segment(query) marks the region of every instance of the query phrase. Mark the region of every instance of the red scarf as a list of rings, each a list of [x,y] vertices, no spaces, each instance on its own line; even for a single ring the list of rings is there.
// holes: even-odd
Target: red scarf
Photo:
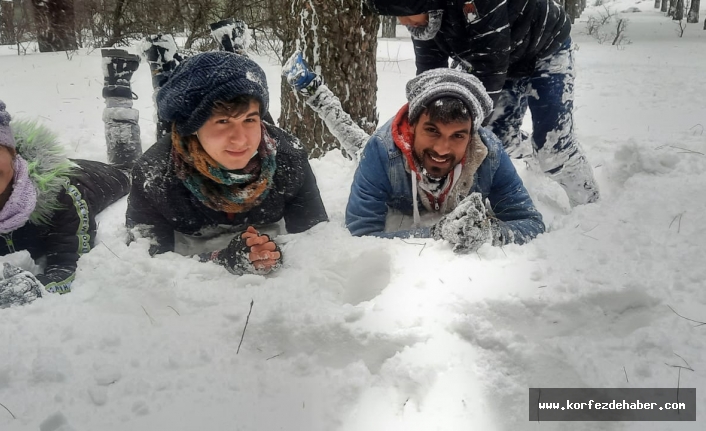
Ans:
[[[424,181],[421,173],[421,169],[413,151],[414,137],[414,130],[409,122],[408,111],[409,107],[406,103],[397,113],[392,123],[392,128],[391,132],[393,141],[397,147],[404,155],[410,168],[417,178],[418,182]],[[441,205],[446,198],[453,185],[453,168],[448,175],[450,176],[445,187],[437,197],[427,191],[422,189],[431,203]],[[465,154],[460,163],[463,165],[466,159]]]

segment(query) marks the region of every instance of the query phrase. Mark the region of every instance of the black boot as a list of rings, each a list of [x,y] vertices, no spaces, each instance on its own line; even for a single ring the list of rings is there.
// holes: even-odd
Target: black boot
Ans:
[[[124,169],[129,169],[142,154],[139,123],[139,112],[132,107],[134,94],[132,91],[130,82],[133,74],[139,67],[140,57],[119,49],[104,49],[101,51],[103,59],[104,87],[102,93],[106,106],[103,112],[108,158],[110,163]]]
[[[243,21],[230,18],[210,24],[212,38],[219,44],[221,50],[235,53],[245,55],[248,25]]]
[[[138,69],[140,61],[139,55],[129,54],[126,50],[114,49],[102,49],[101,52],[103,58],[104,74],[104,80],[103,97],[126,98],[132,99],[133,96],[130,85],[130,81],[134,72]]]
[[[168,80],[172,72],[182,60],[177,51],[177,45],[171,35],[156,34],[158,35],[147,36],[142,43],[141,49],[149,65],[152,77],[153,95],[153,100],[156,100],[156,96],[159,90]],[[171,132],[171,124],[158,117],[158,111],[155,104],[154,119],[156,126],[156,137],[157,141]]]
[[[179,57],[177,51],[177,46],[172,36],[168,35],[156,34],[158,35],[147,36],[144,40],[142,46],[142,51],[149,65],[151,71],[153,88],[157,90],[162,87],[167,80],[171,73],[179,63]]]

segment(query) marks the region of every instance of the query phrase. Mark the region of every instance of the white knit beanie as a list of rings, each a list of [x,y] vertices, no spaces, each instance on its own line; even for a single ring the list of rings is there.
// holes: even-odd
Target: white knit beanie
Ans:
[[[493,103],[479,79],[472,75],[458,70],[446,68],[440,68],[427,71],[410,80],[406,86],[406,94],[409,105],[409,123],[414,123],[431,102],[443,97],[450,97],[459,99],[471,110],[472,118],[472,131],[476,132],[483,121],[492,111]]]

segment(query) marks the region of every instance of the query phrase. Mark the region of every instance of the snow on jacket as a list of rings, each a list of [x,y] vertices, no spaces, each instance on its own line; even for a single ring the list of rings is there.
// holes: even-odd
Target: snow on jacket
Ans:
[[[466,14],[463,9],[465,0],[453,0],[443,3],[443,18],[440,30],[432,40],[413,40],[418,74],[433,68],[448,67],[449,56],[472,69],[472,73],[480,79],[495,103],[507,77],[521,76],[531,73],[538,59],[556,52],[568,37],[571,29],[571,22],[564,9],[551,0],[474,0],[471,13]]]
[[[432,214],[432,219],[438,220],[442,215],[451,211],[459,201],[474,192],[481,193],[484,200],[488,198],[496,218],[504,222],[501,226],[503,238],[513,238],[513,242],[520,244],[527,242],[545,230],[541,215],[535,207],[513,165],[496,136],[482,127],[472,138],[468,154],[472,154],[465,164],[472,169],[463,168],[462,173],[444,206],[435,212],[421,194],[413,193],[415,187],[405,155],[395,143],[392,132],[394,117],[378,130],[370,139],[364,149],[352,183],[350,196],[346,210],[346,224],[350,232],[355,236],[372,235],[384,237],[430,237],[430,227],[422,227],[385,233],[386,219],[390,210],[398,211],[405,215],[413,215],[414,207],[422,203],[421,213]],[[419,199],[415,204],[414,195],[418,195]]]
[[[287,233],[297,233],[305,231],[317,224],[328,219],[307,155],[293,136],[274,126],[265,124],[269,135],[277,142],[276,165],[272,188],[262,203],[247,212],[230,214],[208,208],[192,193],[176,175],[172,154],[171,136],[166,136],[150,148],[132,168],[132,187],[128,201],[126,223],[129,228],[137,227],[140,233],[152,240],[151,254],[175,250],[175,232],[199,237],[205,229],[229,226],[244,231],[249,224],[257,227],[278,223],[283,217]]]
[[[46,256],[46,266],[43,274],[37,275],[37,279],[44,285],[47,291],[65,293],[69,291],[75,275],[78,259],[93,248],[96,234],[96,215],[109,205],[127,194],[130,188],[128,175],[115,167],[100,162],[84,160],[71,160],[63,156],[63,150],[56,136],[45,127],[34,122],[14,121],[12,127],[18,153],[28,162],[30,177],[38,191],[37,202],[28,222],[20,228],[0,236],[0,256],[26,249],[34,260]]]

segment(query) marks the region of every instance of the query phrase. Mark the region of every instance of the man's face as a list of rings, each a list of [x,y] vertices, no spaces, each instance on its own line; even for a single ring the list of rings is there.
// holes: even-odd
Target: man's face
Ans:
[[[243,169],[248,163],[251,158],[257,151],[262,138],[261,121],[258,102],[252,101],[244,114],[234,117],[224,114],[213,114],[197,132],[197,136],[204,150],[217,162],[227,170]]]
[[[428,25],[428,16],[427,12],[422,14],[413,15],[407,16],[402,16],[398,17],[398,22],[402,25],[414,27],[423,27]]]
[[[470,141],[472,124],[471,120],[450,123],[432,122],[426,112],[423,112],[414,126],[414,136],[413,151],[420,164],[431,177],[440,178],[445,176],[463,159]]]

